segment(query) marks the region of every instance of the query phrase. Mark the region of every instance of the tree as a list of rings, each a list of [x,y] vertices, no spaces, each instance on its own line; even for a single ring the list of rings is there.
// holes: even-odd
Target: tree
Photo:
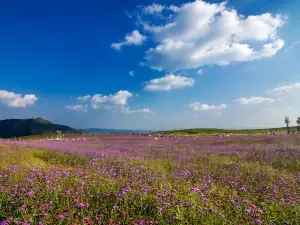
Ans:
[[[298,133],[300,133],[300,117],[298,117],[296,121],[296,122],[298,126],[297,127]]]
[[[289,117],[286,116],[284,119],[284,121],[287,127],[287,132],[290,133],[290,131],[289,127],[290,121]]]
[[[56,133],[56,135],[57,139],[61,138],[62,134],[61,131],[57,130]]]

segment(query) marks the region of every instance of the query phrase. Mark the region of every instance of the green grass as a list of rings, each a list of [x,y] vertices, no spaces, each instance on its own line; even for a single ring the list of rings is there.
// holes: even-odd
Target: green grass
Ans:
[[[227,129],[207,128],[197,128],[193,129],[187,129],[179,130],[163,131],[155,132],[152,134],[172,135],[184,135],[193,136],[214,135],[259,135],[264,134],[271,131],[276,133],[277,134],[282,134],[286,133],[286,128],[279,128],[259,129],[251,129],[233,130]],[[291,127],[291,129],[296,130],[296,127]]]

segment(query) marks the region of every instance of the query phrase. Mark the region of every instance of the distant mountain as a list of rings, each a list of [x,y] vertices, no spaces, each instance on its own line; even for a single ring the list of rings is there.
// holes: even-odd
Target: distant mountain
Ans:
[[[154,131],[142,130],[129,130],[115,129],[111,129],[95,128],[88,128],[87,130],[91,132],[98,133],[110,134],[111,133],[150,133]]]
[[[42,118],[37,118],[35,119],[14,119],[0,120],[0,138],[7,138],[25,136],[33,135],[46,134],[54,133],[58,130],[63,131],[61,132],[65,134],[68,133],[81,133],[84,131],[79,130],[63,125],[54,124],[51,122]]]

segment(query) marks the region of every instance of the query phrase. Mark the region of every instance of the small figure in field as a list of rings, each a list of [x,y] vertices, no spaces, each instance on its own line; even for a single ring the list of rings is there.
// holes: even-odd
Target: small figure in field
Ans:
[[[56,133],[56,139],[59,140],[61,139],[62,135],[61,131],[57,130]]]

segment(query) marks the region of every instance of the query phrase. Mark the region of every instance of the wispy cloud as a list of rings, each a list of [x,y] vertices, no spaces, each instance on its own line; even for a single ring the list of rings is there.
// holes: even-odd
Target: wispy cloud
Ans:
[[[143,8],[143,12],[146,14],[152,14],[161,13],[165,8],[165,6],[163,5],[153,3],[152,5],[147,6]]]
[[[192,111],[203,111],[218,110],[222,110],[227,108],[227,105],[226,104],[216,105],[201,104],[200,102],[195,102],[188,105],[188,106],[194,110]]]
[[[121,113],[122,112],[126,114],[142,113],[150,113],[155,114],[155,112],[154,112],[150,109],[149,108],[145,108],[141,109],[133,110],[129,107],[122,107],[121,109]]]
[[[164,77],[153,79],[146,83],[146,85],[144,88],[144,90],[151,91],[167,91],[175,89],[187,87],[192,86],[194,85],[195,81],[194,79],[182,76],[171,74],[165,76]]]
[[[197,72],[198,75],[201,75],[205,73],[206,71],[203,69],[199,69]]]
[[[300,40],[296,41],[291,45],[286,48],[286,52],[287,51],[293,48],[297,45],[300,44]]]
[[[79,95],[78,100],[82,101],[86,101],[91,98],[91,95],[88,95],[84,96],[80,96]]]
[[[274,102],[276,100],[272,98],[256,97],[252,97],[250,98],[240,98],[234,101],[236,102],[243,105],[253,104],[270,103]]]
[[[131,14],[127,11],[125,11],[125,15],[130,19],[132,19],[133,18],[132,14]]]
[[[129,73],[129,76],[135,76],[135,72],[131,70]]]
[[[272,94],[284,94],[291,91],[295,89],[300,89],[300,83],[296,83],[294,84],[288,85],[277,87],[279,88],[275,88],[267,91],[267,93]]]
[[[85,114],[88,110],[88,105],[86,104],[84,105],[69,105],[65,106],[65,109],[73,111],[85,112]]]

